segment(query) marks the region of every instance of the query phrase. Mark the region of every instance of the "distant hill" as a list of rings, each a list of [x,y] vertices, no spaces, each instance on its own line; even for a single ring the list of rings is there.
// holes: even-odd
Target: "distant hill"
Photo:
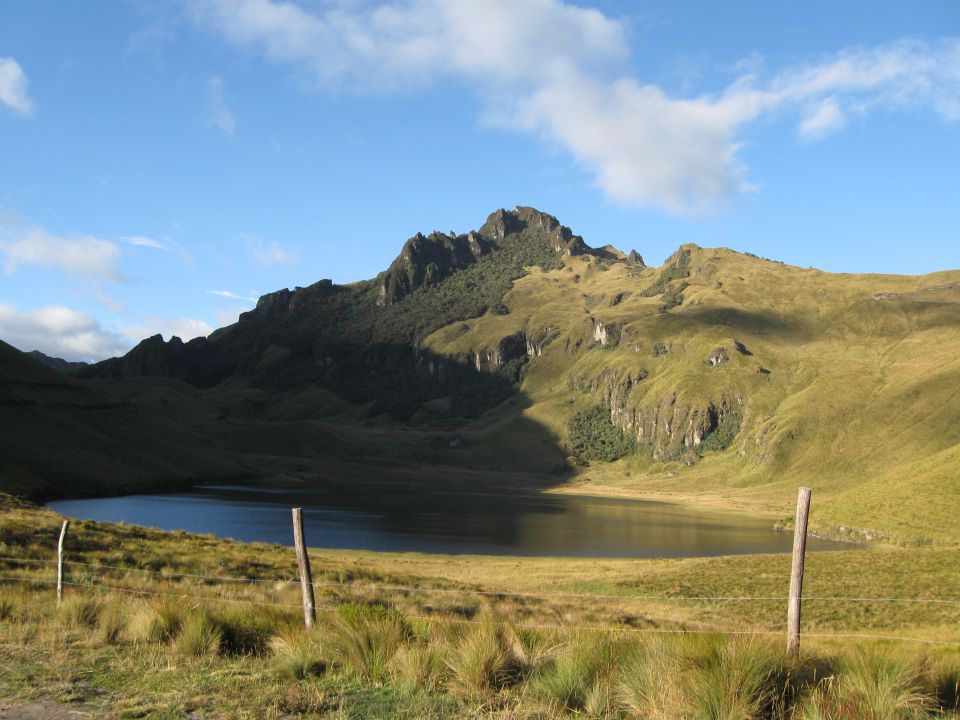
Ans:
[[[59,372],[66,374],[72,373],[88,366],[87,362],[78,362],[68,361],[58,357],[51,357],[37,350],[33,350],[24,354],[46,366]]]
[[[176,487],[201,478],[235,478],[248,476],[251,472],[232,455],[219,449],[193,432],[182,416],[176,417],[152,403],[116,397],[95,383],[78,382],[0,341],[0,458],[0,490],[41,499],[53,497],[107,494]]]
[[[659,268],[648,268],[635,250],[593,249],[551,215],[525,207],[494,212],[478,230],[463,234],[434,233],[410,238],[389,268],[372,280],[341,286],[328,281],[266,295],[236,323],[190,343],[149,337],[124,356],[74,371],[83,386],[138,407],[163,407],[162,417],[187,423],[196,437],[251,466],[283,467],[304,476],[323,466],[323,458],[406,466],[431,465],[543,473],[561,483],[572,477],[591,487],[681,497],[719,498],[788,514],[798,484],[814,487],[814,517],[822,522],[913,537],[956,537],[954,513],[960,489],[960,270],[922,276],[842,275],[800,268],[725,249],[684,245]]]

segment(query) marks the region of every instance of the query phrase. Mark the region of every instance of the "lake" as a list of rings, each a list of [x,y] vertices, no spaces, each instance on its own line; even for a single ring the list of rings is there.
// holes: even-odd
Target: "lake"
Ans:
[[[180,493],[53,501],[46,506],[68,517],[142,525],[168,530],[184,530],[240,540],[293,545],[290,507],[303,507],[306,540],[310,547],[459,554],[515,555],[519,556],[682,557],[791,552],[793,534],[773,532],[773,520],[743,514],[700,510],[669,503],[615,498],[523,492],[457,492],[392,484],[328,485],[306,488],[249,487],[232,485],[202,486]],[[808,550],[839,550],[850,545],[809,537]]]

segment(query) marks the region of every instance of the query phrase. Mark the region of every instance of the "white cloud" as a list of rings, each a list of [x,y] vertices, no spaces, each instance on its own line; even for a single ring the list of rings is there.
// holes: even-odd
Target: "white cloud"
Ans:
[[[798,129],[801,136],[806,139],[818,139],[841,129],[846,125],[847,119],[834,98],[828,98],[812,108],[801,123]]]
[[[223,83],[222,79],[218,77],[211,77],[207,83],[207,126],[217,127],[227,136],[232,137],[235,133],[236,120],[233,113],[225,101]]]
[[[948,122],[960,121],[960,40],[953,38],[933,44],[908,40],[867,49],[844,50],[815,63],[788,68],[765,79],[748,73],[755,62],[741,66],[743,74],[718,93],[675,97],[625,71],[629,50],[623,25],[595,10],[552,0],[400,0],[375,6],[349,2],[305,6],[273,0],[197,0],[185,6],[194,19],[236,45],[262,52],[270,61],[293,66],[318,90],[359,92],[411,92],[443,79],[467,81],[485,102],[485,119],[503,127],[530,133],[566,150],[594,176],[597,184],[610,199],[630,205],[655,207],[676,213],[698,213],[751,186],[739,154],[742,128],[764,115],[798,116],[798,133],[806,141],[840,129],[850,112],[865,114],[877,108],[905,110],[931,109]]]
[[[310,11],[294,3],[265,0],[204,0],[184,5],[197,21],[217,30],[235,44],[257,48],[273,61],[298,65],[306,71],[310,81],[320,87],[370,91],[390,91],[425,85],[442,76],[465,76],[502,83],[528,83],[531,79],[552,77],[574,65],[583,68],[603,67],[613,60],[624,60],[628,53],[623,26],[595,10],[575,7],[555,0],[411,0],[367,6],[350,3],[330,4],[327,9]]]
[[[258,298],[251,296],[246,296],[235,293],[231,291],[223,290],[207,290],[207,294],[235,300],[242,300],[254,303],[257,302]]]
[[[33,112],[33,102],[27,91],[28,80],[19,63],[13,58],[5,57],[0,59],[0,102],[19,114],[29,117]]]
[[[11,304],[0,304],[0,338],[23,351],[38,350],[48,355],[74,361],[95,361],[126,353],[133,343],[122,334],[102,327],[93,316],[63,306],[52,306],[29,312],[21,312]]]
[[[295,265],[299,263],[299,257],[291,253],[276,242],[266,243],[259,241],[255,241],[252,246],[251,251],[253,257],[260,265],[271,265],[284,264]]]
[[[4,262],[4,270],[8,275],[22,266],[34,266],[59,269],[69,274],[95,283],[104,282],[118,282],[121,278],[117,265],[120,255],[120,249],[116,243],[85,235],[60,236],[37,227],[23,229],[19,223],[7,223],[0,220],[0,249]]]

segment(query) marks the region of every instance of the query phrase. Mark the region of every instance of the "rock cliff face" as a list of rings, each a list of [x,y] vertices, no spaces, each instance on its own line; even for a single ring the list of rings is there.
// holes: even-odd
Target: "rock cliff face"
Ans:
[[[552,251],[558,255],[574,256],[593,252],[579,236],[573,234],[570,228],[561,225],[555,217],[529,207],[517,207],[515,211],[500,209],[491,214],[479,230],[458,235],[435,232],[426,237],[419,233],[406,242],[400,254],[377,279],[378,292],[376,304],[382,307],[399,301],[419,288],[436,286],[456,271],[467,267],[499,249],[508,236],[520,234],[533,229],[529,242],[547,242]]]
[[[495,248],[494,243],[476,232],[472,231],[464,235],[456,236],[435,232],[426,237],[419,233],[406,242],[400,254],[386,271],[378,277],[379,287],[377,305],[382,306],[396,302],[420,287],[437,285],[455,271],[472,264]]]
[[[126,355],[80,370],[83,377],[161,376],[178,378],[200,387],[209,387],[232,378],[275,392],[319,384],[357,403],[373,402],[384,411],[405,418],[423,403],[450,396],[461,414],[476,415],[518,389],[521,367],[558,335],[550,327],[529,338],[522,332],[511,331],[495,343],[443,359],[428,355],[421,346],[421,339],[440,327],[492,312],[501,314],[510,312],[501,302],[510,285],[531,267],[561,268],[561,257],[594,252],[552,216],[524,206],[513,211],[499,210],[491,214],[479,230],[461,234],[435,232],[410,238],[389,268],[375,279],[342,287],[324,279],[308,287],[279,290],[262,296],[254,309],[241,315],[237,323],[185,344],[176,337],[165,343],[159,335],[145,340]]]
[[[636,439],[639,445],[649,448],[655,460],[678,459],[684,452],[698,449],[706,438],[717,429],[727,415],[740,408],[740,403],[723,396],[715,398],[689,398],[678,390],[671,391],[658,398],[652,399],[642,392],[633,392],[650,375],[644,367],[628,371],[606,369],[591,377],[574,376],[573,383],[575,389],[588,390],[597,403],[609,407],[611,423]]]

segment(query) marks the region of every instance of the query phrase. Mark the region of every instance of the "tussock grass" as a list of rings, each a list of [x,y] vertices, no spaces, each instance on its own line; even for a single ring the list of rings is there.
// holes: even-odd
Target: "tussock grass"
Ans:
[[[929,717],[936,708],[936,699],[924,687],[922,666],[885,648],[860,648],[841,660],[836,674],[825,679],[817,686],[797,714],[798,720],[916,720]]]
[[[99,598],[82,595],[78,593],[65,594],[59,610],[59,616],[66,627],[77,629],[97,627],[102,606],[102,602]]]
[[[536,692],[542,697],[551,711],[560,713],[571,712],[583,714],[589,717],[604,717],[614,710],[615,704],[614,681],[620,666],[624,661],[630,646],[614,635],[595,632],[577,634],[574,630],[563,644],[553,647],[535,677]]]
[[[138,602],[132,611],[129,621],[129,632],[134,640],[147,643],[162,643],[167,642],[175,638],[181,630],[184,620],[184,615],[180,606],[168,600],[161,600],[152,602]]]
[[[390,664],[403,642],[412,636],[410,629],[399,615],[379,605],[363,606],[346,604],[340,607],[339,614],[331,632],[331,646],[335,660],[340,667],[368,681],[383,682],[388,678]]]
[[[451,672],[451,684],[459,691],[468,695],[483,695],[509,686],[518,682],[531,670],[531,654],[513,626],[488,618],[475,625],[469,626],[459,637],[455,638],[446,662]]]
[[[269,641],[269,647],[274,659],[274,668],[278,675],[286,679],[300,681],[312,676],[320,676],[326,671],[327,663],[324,659],[320,630],[311,631],[290,625],[286,625],[279,628]]]
[[[265,608],[256,608],[234,607],[217,613],[214,617],[214,621],[219,629],[221,636],[220,652],[229,655],[263,655],[267,652],[271,636],[281,616]]]
[[[723,637],[716,634],[651,640],[638,649],[626,665],[621,681],[621,694],[626,706],[640,716],[658,720],[679,720],[690,717],[724,720],[748,720],[784,717],[788,698],[793,695],[792,680],[788,663],[781,650],[764,640],[748,636]]]
[[[424,643],[420,642],[399,648],[389,664],[390,677],[397,682],[413,688],[430,691],[436,690],[449,675],[449,669],[444,661],[448,650],[438,643]]]
[[[115,645],[119,643],[127,628],[127,604],[114,599],[104,603],[99,614],[98,621],[98,627],[100,635],[100,641],[105,645]]]
[[[198,609],[187,614],[180,632],[173,641],[172,648],[176,654],[184,657],[207,658],[215,655],[220,651],[223,638],[223,634],[220,626],[209,611],[205,609]]]

